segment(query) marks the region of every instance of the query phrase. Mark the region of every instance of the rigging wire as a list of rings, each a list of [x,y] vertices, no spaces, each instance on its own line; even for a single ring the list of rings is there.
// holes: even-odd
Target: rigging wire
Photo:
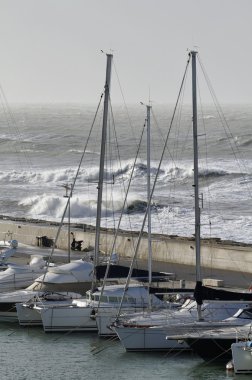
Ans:
[[[189,55],[182,81],[180,86],[178,95],[173,113],[166,137],[164,146],[159,163],[158,168],[150,194],[149,198],[148,203],[142,224],[141,230],[140,230],[134,254],[129,271],[124,290],[124,293],[122,298],[120,304],[116,318],[116,320],[119,316],[121,311],[122,305],[123,300],[129,284],[133,269],[134,264],[139,248],[145,225],[146,220],[148,215],[148,211],[150,203],[152,200],[153,195],[157,181],[158,177],[159,177],[160,171],[161,166],[170,134],[173,123],[177,109],[178,104],[182,91],[188,68],[190,61],[190,53]]]
[[[127,105],[125,99],[123,91],[119,78],[115,63],[115,59],[114,58],[112,64],[115,72],[119,87],[123,101],[124,107],[125,107],[128,120],[131,130],[132,135],[135,141],[136,146],[137,144],[137,139],[135,135],[135,133],[130,116]]]
[[[115,138],[116,143],[117,155],[119,160],[119,164],[121,171],[122,177],[122,181],[124,194],[123,198],[125,199],[125,202],[122,208],[122,212],[125,212],[125,206],[127,210],[129,206],[127,196],[126,197],[128,187],[129,190],[129,183],[130,185],[133,178],[135,168],[137,163],[137,158],[138,160],[141,145],[145,126],[145,122],[140,136],[140,141],[138,145],[137,146],[137,151],[135,156],[136,158],[134,162],[133,163],[131,171],[132,176],[130,178],[128,185],[126,189],[125,185],[125,181],[123,173],[122,165],[122,161],[119,146],[119,144],[116,131],[115,124],[115,120],[112,108],[111,102],[110,101],[111,108],[111,112],[113,123]],[[131,219],[129,215],[127,213],[128,217],[128,220],[130,228],[130,231],[132,231]],[[119,225],[117,228],[120,228],[120,223]]]
[[[208,153],[207,136],[206,125],[204,115],[203,105],[201,97],[201,93],[198,75],[197,77],[197,92],[200,103],[201,118],[203,126],[204,131],[204,135],[205,153],[206,166],[208,169]],[[211,204],[210,199],[212,198],[208,180],[206,175],[204,175],[204,169],[203,172],[203,178],[206,184],[208,196],[207,199],[207,208],[203,207],[201,207],[208,210],[206,211],[208,219],[209,235],[210,242],[212,242],[211,237],[212,239],[212,231],[211,212],[210,214],[211,208]],[[214,252],[210,251],[210,258],[211,266],[210,264],[211,272],[211,276],[212,274],[212,267],[213,253]],[[202,192],[202,196],[203,198],[203,194]],[[203,200],[202,198],[202,202],[203,204]],[[202,223],[201,221],[201,225],[202,227]],[[203,216],[202,212],[201,215]]]
[[[250,188],[247,183],[245,175],[242,170],[242,167],[244,167],[246,172],[246,166],[244,161],[242,157],[242,154],[230,128],[230,127],[215,93],[212,85],[204,67],[202,62],[198,55],[198,59],[203,74],[214,103],[220,121],[224,131],[227,137],[228,142],[235,159],[240,170],[240,174],[243,179],[248,191],[248,192],[251,197],[251,192]],[[208,191],[209,195],[208,197],[209,201],[208,204],[208,209],[210,237],[212,236],[212,222],[210,216],[210,200],[211,196],[209,186]],[[203,116],[202,119],[205,131],[205,141],[207,140],[205,124]],[[244,272],[240,270],[240,271],[246,281],[247,277]],[[232,261],[233,259],[230,254],[230,260]],[[236,260],[236,265],[239,266],[239,265]]]
[[[161,137],[161,139],[163,142],[164,144],[165,140],[165,137],[162,132],[162,131],[159,126],[157,119],[154,112],[153,107],[151,107],[151,114],[154,121],[154,127],[155,125]],[[164,225],[161,221],[159,217],[158,206],[156,208],[154,202],[154,207],[151,208],[155,210],[155,214],[158,220],[159,226],[160,229],[162,234],[164,234],[167,232],[165,231],[164,230]],[[166,149],[168,153],[168,156],[174,167],[176,167],[175,159],[174,158],[168,146],[167,145]],[[168,209],[170,207],[169,203],[168,205]],[[172,182],[173,184],[173,181]],[[171,194],[171,191],[170,192]],[[168,197],[169,199],[169,196]]]
[[[185,81],[181,92],[180,101],[178,106],[178,110],[176,113],[176,125],[173,126],[173,129],[175,129],[175,133],[174,142],[172,145],[173,153],[168,149],[168,145],[167,148],[168,154],[170,159],[173,166],[173,168],[169,172],[171,176],[170,182],[173,187],[170,188],[170,195],[176,193],[175,189],[176,183],[175,179],[177,174],[178,163],[179,159],[178,160],[179,144],[180,137],[179,135],[181,127],[182,114],[182,110],[185,88],[185,83],[187,79],[187,72],[186,74]],[[184,142],[188,141],[189,132],[190,132],[191,127],[192,126],[188,127],[187,135]],[[173,222],[174,224],[175,212],[175,206],[173,203],[173,213],[172,214],[173,218]],[[186,150],[184,144],[181,149],[182,152]],[[157,121],[152,110],[154,120],[157,125]],[[162,231],[164,226],[164,225],[161,222],[160,227]],[[171,212],[172,208],[169,204],[169,212]],[[167,225],[169,226],[171,225],[170,221]],[[167,232],[165,233],[169,235],[169,231],[165,231]],[[172,201],[172,196],[171,199]]]
[[[118,236],[119,236],[120,227],[124,211],[127,204],[127,199],[129,192],[134,173],[134,171],[138,157],[141,144],[145,127],[145,124],[144,124],[140,138],[140,139],[139,143],[137,147],[137,151],[134,162],[132,168],[131,173],[126,191],[125,192],[125,196],[123,204],[119,218],[113,241],[109,258],[104,276],[104,279],[101,291],[101,295],[103,294],[106,280],[108,276],[110,265],[112,261],[112,256],[116,246]],[[134,239],[130,239],[133,248],[135,251],[135,244]],[[100,296],[99,302],[97,306],[97,309],[99,309],[101,297]],[[125,295],[125,291],[121,299],[123,300]],[[123,187],[124,185],[124,180],[123,182]]]
[[[73,193],[80,170],[86,151],[95,122],[100,106],[104,93],[102,93],[99,100],[97,108],[95,113],[85,145],[83,151],[79,164],[77,168],[75,176],[71,187],[69,196],[65,199],[67,199],[66,203],[57,232],[56,236],[53,243],[52,249],[47,261],[47,267],[45,273],[43,277],[42,282],[44,282],[45,277],[48,270],[49,266],[50,263],[55,250],[60,233],[66,213],[68,209],[71,197],[72,197]]]
[[[246,179],[244,174],[241,169],[242,165],[246,171],[246,167],[245,164],[243,160],[238,158],[238,153],[241,157],[243,155],[242,154],[237,143],[236,142],[235,138],[230,128],[227,120],[221,107],[219,103],[216,95],[212,86],[209,78],[200,59],[200,57],[198,57],[199,62],[203,73],[210,92],[212,96],[217,111],[221,121],[229,143],[234,156],[241,171],[240,173],[246,183]],[[251,191],[249,187],[248,190],[250,197],[251,195]]]
[[[16,134],[14,138],[18,137],[19,143],[23,145],[23,139],[12,110],[10,106],[9,105],[7,98],[1,84],[0,85],[0,97],[2,105],[3,111],[5,115],[9,130],[11,130],[11,126],[13,126]],[[26,149],[23,149],[26,160],[29,167],[31,167],[31,161],[29,156],[25,150]],[[19,163],[22,168],[22,164],[19,159],[19,155],[17,155],[19,162]],[[18,153],[17,149],[15,153]]]

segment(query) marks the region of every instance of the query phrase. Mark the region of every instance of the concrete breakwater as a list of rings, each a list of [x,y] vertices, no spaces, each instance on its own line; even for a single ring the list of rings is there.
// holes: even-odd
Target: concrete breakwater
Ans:
[[[202,239],[201,246],[201,265],[206,268],[244,273],[252,273],[252,245],[228,241],[224,241],[214,239]],[[22,243],[37,246],[39,242],[40,237],[45,236],[50,239],[55,239],[59,229],[59,224],[57,223],[35,220],[17,219],[14,220],[6,217],[2,217],[0,223],[0,239],[3,240],[15,239]],[[156,262],[178,264],[195,267],[195,243],[193,238],[152,234],[152,241],[153,260]],[[132,258],[138,237],[138,232],[124,231],[120,231],[116,242],[115,251],[122,258]],[[94,226],[71,224],[71,230],[76,240],[83,240],[82,248],[94,246],[95,236],[95,230]],[[101,229],[100,249],[106,253],[110,253],[114,240],[114,231],[109,229]],[[68,245],[68,225],[63,225],[59,234],[56,244],[59,249],[67,249]],[[137,258],[140,260],[147,260],[148,256],[148,244],[147,235],[144,233],[141,241]]]

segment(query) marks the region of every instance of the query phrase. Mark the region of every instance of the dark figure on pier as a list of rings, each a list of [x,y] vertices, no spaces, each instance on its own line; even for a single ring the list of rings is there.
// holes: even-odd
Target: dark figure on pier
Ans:
[[[77,251],[81,251],[82,249],[82,244],[83,240],[79,240],[79,241],[76,240],[73,232],[71,232],[71,234],[73,238],[71,245],[71,249]]]

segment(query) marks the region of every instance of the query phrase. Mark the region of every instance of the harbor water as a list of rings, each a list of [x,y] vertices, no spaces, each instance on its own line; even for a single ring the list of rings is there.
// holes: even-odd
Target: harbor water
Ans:
[[[94,380],[101,378],[105,380],[114,379],[128,380],[136,378],[140,380],[161,379],[215,380],[232,379],[236,378],[232,372],[226,372],[225,363],[220,364],[206,363],[195,355],[191,353],[178,353],[174,352],[166,353],[126,353],[119,342],[113,339],[105,340],[98,337],[96,333],[53,333],[45,334],[41,328],[23,328],[14,324],[0,324],[1,356],[0,376],[1,380],[52,380],[81,380],[85,379]],[[248,375],[239,375],[239,380],[248,379]]]

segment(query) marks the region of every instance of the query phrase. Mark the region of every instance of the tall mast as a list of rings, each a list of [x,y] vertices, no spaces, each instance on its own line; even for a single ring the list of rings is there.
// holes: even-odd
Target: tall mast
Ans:
[[[111,69],[113,54],[107,54],[107,65],[106,69],[105,90],[104,101],[103,118],[102,133],[100,153],[99,179],[98,182],[97,210],[96,221],[95,247],[94,252],[94,273],[96,272],[95,269],[98,263],[99,250],[100,242],[100,228],[101,220],[102,198],[103,188],[104,172],[105,154],[106,144],[107,128],[108,110],[110,87],[111,73]]]
[[[195,233],[196,255],[196,281],[201,281],[200,258],[200,219],[199,196],[198,172],[198,143],[197,120],[197,90],[196,85],[197,87],[196,76],[196,56],[197,52],[193,51],[191,52],[192,58],[192,95],[193,117],[193,137],[194,159],[194,190],[195,212]]]
[[[194,190],[195,212],[195,238],[196,260],[196,287],[201,284],[201,273],[200,252],[200,219],[199,196],[199,192],[198,169],[198,143],[197,120],[197,91],[196,68],[196,59],[197,51],[191,51],[192,63],[192,97],[193,119],[193,139],[194,161]],[[198,303],[198,319],[200,320],[202,319],[201,312],[201,304]]]
[[[148,219],[148,274],[149,278],[148,279],[150,288],[152,281],[152,253],[151,232],[151,213],[150,200],[151,196],[150,185],[150,114],[151,106],[147,104],[147,157],[147,189]]]

